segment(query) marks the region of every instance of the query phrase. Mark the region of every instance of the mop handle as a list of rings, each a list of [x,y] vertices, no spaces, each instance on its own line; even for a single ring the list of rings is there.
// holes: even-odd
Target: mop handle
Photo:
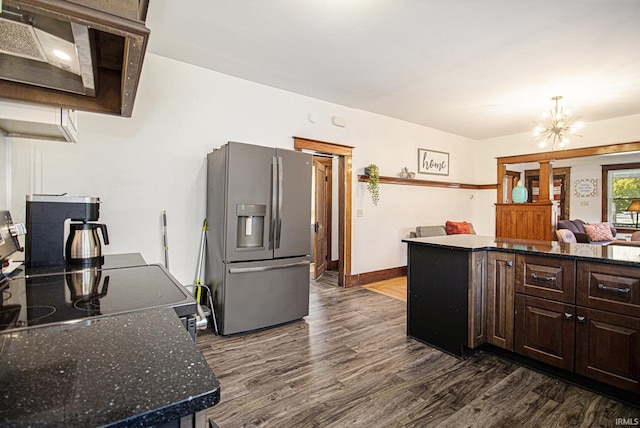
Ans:
[[[167,223],[166,210],[164,210],[162,214],[163,228],[163,240],[164,256],[165,268],[169,270],[168,249],[167,228]]]

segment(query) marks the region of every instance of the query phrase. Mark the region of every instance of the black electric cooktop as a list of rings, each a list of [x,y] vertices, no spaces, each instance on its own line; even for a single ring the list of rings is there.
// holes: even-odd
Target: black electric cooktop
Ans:
[[[178,316],[189,316],[196,312],[195,299],[160,265],[147,265],[120,267],[110,267],[108,263],[101,266],[80,268],[68,267],[57,268],[58,272],[52,272],[53,268],[41,269],[29,269],[16,272],[1,285],[2,302],[0,304],[0,330],[13,329],[46,324],[66,322],[93,317],[117,314],[159,307],[173,307]]]

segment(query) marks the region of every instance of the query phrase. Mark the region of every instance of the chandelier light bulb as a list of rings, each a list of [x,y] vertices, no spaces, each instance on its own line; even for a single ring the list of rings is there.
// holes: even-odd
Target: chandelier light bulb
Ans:
[[[536,127],[533,132],[534,137],[536,137],[540,136],[543,130],[544,129],[540,126],[536,126]]]

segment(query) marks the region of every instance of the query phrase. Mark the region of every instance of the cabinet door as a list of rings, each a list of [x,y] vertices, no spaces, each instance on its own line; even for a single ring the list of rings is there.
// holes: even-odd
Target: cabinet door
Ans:
[[[575,303],[575,261],[556,257],[523,255],[518,255],[516,259],[517,265],[516,288],[516,292],[529,295],[567,303]]]
[[[486,342],[487,336],[486,330],[487,314],[486,310],[487,286],[487,251],[472,252],[469,258],[469,293],[468,297],[469,305],[469,332],[468,347],[474,348]]]
[[[505,349],[513,351],[514,324],[514,295],[515,273],[515,255],[510,253],[490,252],[488,258],[487,305],[487,342]]]
[[[576,315],[576,372],[580,374],[638,394],[640,390],[640,319],[596,310],[578,307]]]
[[[557,367],[567,370],[574,370],[574,365],[575,326],[574,321],[575,306],[549,300],[526,296],[516,293],[515,298],[515,352]]]

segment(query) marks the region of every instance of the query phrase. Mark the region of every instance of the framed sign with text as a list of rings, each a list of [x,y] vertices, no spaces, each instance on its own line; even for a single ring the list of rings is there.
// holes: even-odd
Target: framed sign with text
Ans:
[[[449,153],[423,149],[418,149],[418,173],[424,174],[449,175]]]
[[[595,197],[598,195],[597,188],[597,179],[577,179],[574,184],[574,190],[575,196],[580,197]]]

